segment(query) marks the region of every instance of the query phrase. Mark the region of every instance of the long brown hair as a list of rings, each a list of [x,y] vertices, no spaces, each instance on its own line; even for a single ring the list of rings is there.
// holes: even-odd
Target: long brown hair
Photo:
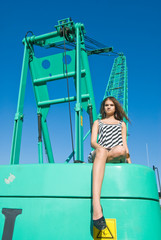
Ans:
[[[112,101],[114,103],[115,107],[115,111],[114,115],[115,119],[119,120],[123,120],[123,118],[124,116],[126,120],[130,122],[130,121],[123,109],[121,105],[116,99],[116,98],[110,96],[110,97],[105,98],[102,102],[101,104],[100,113],[102,115],[102,119],[104,119],[106,117],[104,109],[105,107],[105,103],[108,99]]]

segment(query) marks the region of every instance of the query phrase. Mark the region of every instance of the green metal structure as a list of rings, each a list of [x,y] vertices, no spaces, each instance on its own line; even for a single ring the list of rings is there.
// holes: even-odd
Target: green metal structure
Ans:
[[[49,163],[53,163],[54,159],[48,130],[46,120],[50,105],[63,103],[71,101],[76,101],[75,108],[75,161],[83,161],[83,109],[90,114],[90,118],[95,120],[97,116],[94,97],[89,67],[87,52],[85,51],[84,36],[85,31],[84,29],[84,25],[79,23],[76,24],[68,18],[63,20],[59,21],[55,32],[38,36],[26,37],[23,41],[25,46],[19,94],[18,104],[15,120],[11,156],[11,164],[18,164],[20,152],[22,127],[23,121],[23,109],[28,65],[30,70],[31,74],[38,112],[40,127],[39,125],[40,135],[42,130],[45,147],[47,154]],[[73,77],[76,91],[76,96],[70,96],[59,99],[49,99],[47,82],[56,81]],[[41,58],[37,58],[34,53],[34,45],[41,47],[59,47],[64,42],[71,42],[71,43],[75,42],[75,46],[72,50]],[[39,154],[39,162],[43,163],[42,144],[41,136],[38,144]],[[70,60],[67,67],[67,56]]]
[[[105,172],[101,195],[101,204],[104,210],[104,215],[107,220],[114,219],[116,224],[115,234],[109,226],[108,235],[101,236],[101,232],[93,235],[92,214],[92,164],[82,164],[83,160],[83,141],[91,130],[84,137],[82,133],[83,127],[83,108],[89,115],[91,125],[97,116],[88,61],[88,55],[112,51],[112,48],[103,48],[95,50],[86,50],[84,41],[85,35],[84,25],[80,23],[75,23],[69,19],[65,19],[58,22],[55,32],[38,36],[25,37],[23,41],[25,47],[21,77],[17,111],[15,116],[15,120],[11,156],[11,165],[0,166],[0,239],[5,240],[38,240],[51,239],[60,240],[64,239],[69,240],[98,240],[102,239],[125,240],[161,240],[161,218],[159,200],[155,175],[154,171],[148,167],[140,165],[121,163],[110,163],[106,164]],[[46,120],[50,105],[63,103],[72,101],[75,101],[75,148],[64,164],[55,164],[48,130]],[[21,137],[23,121],[23,111],[28,65],[30,70],[37,106],[39,138],[38,145],[39,159],[39,163],[43,163],[42,140],[42,135],[50,164],[19,164],[19,159],[21,144]],[[115,59],[105,95],[115,96],[122,104],[127,114],[127,73],[126,60],[125,56],[121,55]],[[50,99],[49,96],[47,82],[61,80],[59,79],[73,78],[73,83],[77,92],[75,96],[66,96],[60,99]],[[52,47],[63,48],[63,52],[57,54],[39,58],[35,56],[34,46],[45,48]],[[71,158],[75,151],[75,164],[66,164]],[[66,44],[69,43],[73,47],[67,51]]]
[[[111,73],[109,78],[104,98],[105,98],[108,96],[112,96],[116,98],[121,104],[122,105],[124,110],[128,117],[128,75],[128,71],[127,67],[126,58],[123,54],[119,54],[121,55],[116,58],[115,58]],[[124,120],[126,123],[127,126],[128,124],[128,122],[125,118]]]
[[[67,164],[36,164],[0,166],[0,235],[3,240],[17,240],[21,239],[26,240],[33,240],[54,239],[59,240],[63,239],[72,240],[93,240],[91,183],[92,181],[92,164]],[[116,219],[117,236],[117,240],[149,240],[153,239],[157,240],[161,240],[161,223],[160,210],[155,175],[153,170],[147,167],[139,165],[121,163],[123,164],[107,164],[101,194],[101,201],[104,211],[104,215],[106,219]],[[102,238],[102,240],[107,239],[115,239],[111,237],[109,238]]]
[[[119,54],[121,55],[116,58],[115,58],[111,73],[109,79],[108,84],[106,89],[104,98],[106,98],[108,96],[114,96],[122,105],[127,115],[128,113],[128,84],[127,67],[126,58],[123,54]]]

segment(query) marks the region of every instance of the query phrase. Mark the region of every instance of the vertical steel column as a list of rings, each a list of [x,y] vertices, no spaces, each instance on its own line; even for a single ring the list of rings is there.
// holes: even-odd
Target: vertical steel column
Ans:
[[[88,109],[89,115],[90,125],[90,129],[92,133],[93,120],[92,110],[92,106],[89,106]]]
[[[24,52],[22,69],[21,73],[21,77],[20,84],[18,102],[17,107],[17,111],[15,115],[15,119],[14,126],[12,143],[11,152],[10,163],[13,164],[18,164],[19,162],[20,151],[21,143],[22,130],[23,120],[23,114],[24,100],[26,85],[27,74],[29,58],[29,53],[28,51],[26,41],[25,43]]]
[[[41,120],[42,116],[40,112],[38,112],[38,151],[39,163],[43,163],[43,155],[42,140],[42,133]]]
[[[51,144],[48,132],[48,128],[47,126],[46,119],[43,118],[43,114],[42,117],[41,122],[42,126],[43,136],[45,147],[47,154],[49,163],[54,163],[54,160],[52,150]]]
[[[88,91],[90,95],[90,100],[89,102],[91,106],[92,104],[92,110],[93,120],[95,121],[97,118],[97,113],[95,104],[95,100],[93,91],[93,87],[91,79],[90,69],[88,60],[88,56],[86,52],[82,50],[81,52],[81,56],[85,67],[86,75],[86,79],[88,80],[86,80]],[[85,49],[84,38],[83,41],[82,48]]]
[[[158,168],[153,165],[153,167],[154,173],[156,169],[157,171],[157,175],[158,179],[159,189],[158,194],[159,192],[159,196],[160,198],[161,191],[161,187],[159,173]]]
[[[75,158],[76,162],[78,160],[83,161],[83,120],[82,115],[81,96],[81,41],[80,37],[81,31],[80,26],[81,28],[81,24],[78,23],[74,26],[76,26],[76,98],[77,100],[75,108],[75,147],[76,151]]]
[[[54,163],[54,159],[53,155],[52,150],[50,139],[47,125],[46,120],[46,116],[48,111],[48,107],[45,107],[41,109],[41,115],[42,113],[41,122],[41,126],[43,135],[44,143],[48,158],[49,163]],[[38,106],[40,90],[39,90],[37,85],[36,87],[33,83],[33,87],[34,91],[37,104],[37,106]],[[32,75],[32,79],[36,79],[36,75],[34,69],[33,63],[31,60],[30,65],[30,71]]]

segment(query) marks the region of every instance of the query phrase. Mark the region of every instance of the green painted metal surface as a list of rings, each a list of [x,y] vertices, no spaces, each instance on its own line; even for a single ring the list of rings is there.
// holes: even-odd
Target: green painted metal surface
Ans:
[[[5,208],[14,209],[22,209],[22,213],[16,217],[13,235],[13,240],[21,239],[26,240],[32,239],[36,240],[47,239],[84,239],[88,240],[92,239],[92,200],[91,196],[92,172],[92,164],[48,164],[38,165],[26,165],[4,166],[0,166],[0,209],[1,213],[0,218],[0,236],[2,236],[4,229],[5,218],[1,210]],[[152,239],[159,240],[161,237],[161,224],[159,200],[154,172],[150,168],[138,165],[118,164],[107,164],[106,167],[104,180],[102,188],[101,201],[104,211],[105,218],[116,218],[117,234],[119,240],[148,240]],[[7,181],[10,175],[15,177],[9,184]]]

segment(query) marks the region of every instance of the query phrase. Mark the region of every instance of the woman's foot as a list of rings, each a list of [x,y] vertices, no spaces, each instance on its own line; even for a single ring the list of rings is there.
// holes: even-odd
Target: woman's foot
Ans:
[[[93,220],[93,224],[98,230],[102,230],[106,228],[107,227],[104,216],[102,216],[102,217],[96,220]]]
[[[93,224],[97,229],[102,230],[106,228],[107,227],[104,216],[103,215],[103,211],[101,206],[97,205],[93,214]]]

